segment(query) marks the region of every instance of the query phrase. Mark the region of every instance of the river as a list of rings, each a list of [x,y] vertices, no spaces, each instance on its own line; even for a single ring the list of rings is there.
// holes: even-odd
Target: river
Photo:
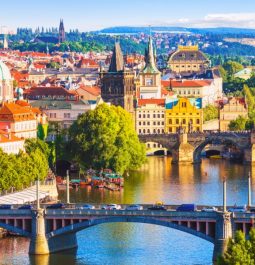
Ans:
[[[114,223],[110,224],[103,224],[81,231],[77,235],[79,245],[78,250],[38,257],[29,257],[28,253],[29,240],[21,237],[6,238],[0,240],[0,265],[26,265],[30,264],[43,265],[93,265],[97,264],[114,265],[153,264],[163,265],[167,264],[180,265],[200,265],[211,264],[213,245],[208,242],[194,236],[178,231],[164,227],[146,224]],[[197,204],[222,205],[222,181],[226,176],[227,182],[227,205],[244,205],[247,201],[247,188],[248,184],[247,177],[251,170],[252,182],[252,197],[254,201],[255,183],[255,169],[241,164],[234,164],[224,160],[214,160],[204,159],[200,165],[171,165],[171,157],[148,157],[148,162],[139,171],[131,172],[125,183],[124,189],[120,192],[95,189],[88,187],[71,192],[71,202],[120,203],[153,203],[160,200],[167,204],[195,203]],[[59,194],[60,199],[64,201],[66,196],[64,192]]]

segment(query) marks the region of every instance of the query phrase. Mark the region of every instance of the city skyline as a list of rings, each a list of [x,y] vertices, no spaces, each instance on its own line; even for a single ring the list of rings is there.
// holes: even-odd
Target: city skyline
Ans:
[[[255,28],[255,12],[249,12],[255,8],[255,2],[248,0],[245,5],[240,0],[224,1],[217,0],[213,1],[207,1],[197,0],[192,2],[185,0],[180,2],[163,0],[158,0],[156,4],[152,1],[141,0],[137,1],[132,0],[125,2],[114,0],[110,0],[106,1],[100,0],[92,2],[77,0],[71,6],[69,1],[65,0],[61,1],[53,1],[45,0],[43,6],[36,2],[28,0],[24,3],[17,0],[1,3],[2,14],[0,16],[0,26],[15,32],[17,27],[30,27],[34,29],[39,26],[50,27],[59,25],[60,18],[64,19],[65,26],[66,30],[77,28],[81,31],[99,30],[106,27],[119,26],[172,26],[195,27],[226,27],[249,28]]]

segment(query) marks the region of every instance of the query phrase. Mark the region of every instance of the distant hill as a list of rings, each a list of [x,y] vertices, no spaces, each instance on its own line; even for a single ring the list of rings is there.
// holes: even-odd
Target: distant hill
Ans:
[[[174,27],[164,26],[150,27],[152,28],[146,27],[140,27],[122,26],[119,26],[115,27],[111,27],[100,30],[98,33],[113,34],[132,34],[145,32],[143,33],[149,33],[150,29],[153,32],[167,32],[194,33],[194,34],[198,33],[203,34],[207,33],[224,34],[255,34],[255,29],[235,28],[222,27],[214,28],[196,28]]]

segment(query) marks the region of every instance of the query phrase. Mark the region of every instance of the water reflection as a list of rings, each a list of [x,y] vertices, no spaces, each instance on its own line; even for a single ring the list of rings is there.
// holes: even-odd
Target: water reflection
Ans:
[[[194,264],[211,264],[212,250],[212,244],[190,235],[167,228],[145,224],[135,224],[116,223],[96,226],[82,231],[77,234],[79,247],[77,252],[69,251],[47,256],[31,257],[27,255],[29,240],[22,238],[11,238],[0,240],[0,265],[18,264],[27,265],[27,264],[46,265],[73,264],[77,265],[100,264],[181,264],[189,265]],[[201,164],[191,165],[171,165],[171,157],[149,157],[147,163],[138,171],[131,172],[125,183],[125,187],[120,193],[107,190],[94,189],[89,186],[77,191],[71,189],[71,202],[115,203],[152,203],[161,200],[168,204],[192,203],[218,205],[222,205],[222,179],[227,178],[227,201],[229,205],[237,204],[242,205],[247,202],[248,173],[251,172],[252,182],[252,196],[254,203],[255,185],[255,167],[239,164],[232,164],[223,160],[203,160]],[[59,196],[61,200],[65,201],[66,194],[63,190]]]

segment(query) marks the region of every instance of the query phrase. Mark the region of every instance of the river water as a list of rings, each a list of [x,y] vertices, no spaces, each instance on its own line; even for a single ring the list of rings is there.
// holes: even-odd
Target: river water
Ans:
[[[99,264],[128,265],[139,264],[162,265],[166,264],[187,265],[211,264],[213,245],[208,242],[194,236],[178,231],[164,227],[146,224],[114,223],[110,224],[103,224],[81,231],[77,235],[79,245],[78,250],[38,257],[29,257],[28,253],[29,240],[19,237],[0,239],[0,265],[26,265],[30,264],[43,265],[95,265]],[[147,163],[139,171],[131,172],[125,183],[124,189],[120,192],[95,189],[88,187],[71,192],[71,202],[118,203],[153,203],[160,200],[167,204],[193,203],[211,205],[222,205],[222,181],[226,176],[227,182],[227,205],[244,205],[247,201],[247,175],[251,171],[253,196],[255,192],[255,169],[241,164],[235,164],[222,160],[204,159],[200,165],[171,165],[171,157],[149,157]],[[59,196],[61,200],[65,201],[65,193],[61,192]]]

